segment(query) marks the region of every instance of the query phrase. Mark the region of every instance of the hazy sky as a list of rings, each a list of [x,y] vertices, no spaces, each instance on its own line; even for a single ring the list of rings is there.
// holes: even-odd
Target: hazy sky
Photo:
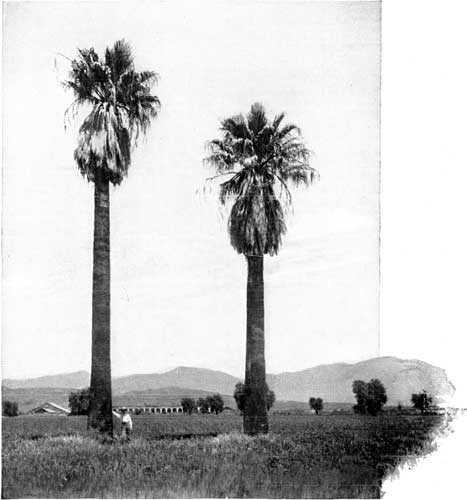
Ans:
[[[294,212],[288,215],[288,232],[279,256],[265,258],[266,354],[268,372],[293,371],[328,362],[361,360],[378,354],[378,247],[380,27],[379,3],[211,2],[138,2],[132,3],[6,4],[4,11],[3,326],[3,377],[24,377],[90,368],[93,207],[93,186],[80,177],[73,159],[77,126],[64,130],[64,111],[73,99],[59,84],[69,61],[57,53],[74,58],[77,47],[94,47],[100,53],[120,37],[130,41],[138,69],[156,70],[161,77],[155,92],[162,101],[162,112],[134,154],[129,176],[120,187],[111,190],[112,342],[113,375],[161,371],[179,365],[215,368],[239,375],[243,373],[245,348],[246,262],[229,245],[226,213],[219,209],[215,187],[203,194],[204,179],[212,173],[203,164],[205,142],[217,136],[220,118],[248,110],[253,101],[262,101],[271,116],[285,110],[288,119],[301,127],[307,145],[316,153],[312,165],[319,170],[322,179],[309,189],[294,190]]]

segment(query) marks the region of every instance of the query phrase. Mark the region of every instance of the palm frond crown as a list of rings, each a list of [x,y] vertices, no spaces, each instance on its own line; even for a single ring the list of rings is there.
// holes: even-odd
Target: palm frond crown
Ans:
[[[246,117],[239,114],[221,121],[221,138],[210,141],[207,146],[209,154],[205,159],[206,163],[215,169],[218,176],[231,176],[220,184],[220,203],[225,204],[230,198],[233,202],[228,222],[231,244],[240,253],[247,255],[277,254],[286,230],[283,202],[286,206],[292,202],[288,184],[309,186],[316,177],[316,171],[310,165],[310,152],[302,141],[300,128],[293,124],[282,124],[285,116],[284,112],[274,117],[273,121],[267,119],[264,107],[261,103],[254,103]]]
[[[97,168],[101,169],[107,178],[114,184],[119,184],[127,173],[131,160],[131,151],[141,133],[146,132],[152,120],[158,113],[160,106],[159,98],[151,93],[153,85],[157,80],[157,74],[150,71],[136,72],[130,45],[123,40],[119,40],[112,47],[106,49],[104,58],[101,60],[93,48],[79,50],[77,58],[72,61],[68,80],[64,82],[65,86],[73,91],[75,99],[70,109],[74,111],[81,106],[86,106],[90,109],[79,130],[78,144],[74,156],[80,171],[88,180],[94,181]]]

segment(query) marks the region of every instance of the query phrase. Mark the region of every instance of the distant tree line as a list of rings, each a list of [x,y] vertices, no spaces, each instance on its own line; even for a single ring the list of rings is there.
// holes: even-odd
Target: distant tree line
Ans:
[[[191,414],[198,411],[204,414],[211,412],[217,414],[221,413],[224,409],[224,402],[222,396],[217,393],[216,394],[210,395],[204,398],[200,398],[196,401],[192,398],[183,398],[181,401],[181,405],[184,413]]]
[[[224,410],[224,402],[222,397],[219,393],[218,394],[210,395],[205,398],[200,398],[196,401],[192,398],[183,398],[181,401],[181,405],[184,413],[191,414],[199,409],[201,413],[208,413],[210,411],[216,414],[218,414]],[[86,388],[76,392],[71,392],[69,395],[69,401],[70,415],[88,415],[90,400],[90,389]],[[142,413],[141,409],[137,409],[134,414],[140,414]]]
[[[353,407],[354,413],[365,415],[376,415],[381,412],[387,401],[386,389],[380,380],[375,378],[367,382],[358,379],[353,382],[352,389],[356,399],[356,403]],[[224,402],[222,396],[217,393],[204,398],[200,397],[196,400],[188,397],[181,399],[181,405],[184,413],[190,414],[199,412],[205,414],[209,412],[219,414],[224,410]],[[90,397],[88,388],[70,393],[69,398],[70,415],[88,415]],[[433,403],[433,399],[424,389],[422,392],[412,394],[411,401],[414,408],[423,414],[427,413]],[[244,411],[246,398],[245,385],[241,382],[237,382],[233,396],[240,412]],[[2,407],[2,416],[18,416],[18,403],[4,400]],[[323,399],[319,397],[309,397],[309,407],[318,415],[323,411]],[[275,393],[266,384],[266,391],[267,411],[271,409],[275,401]],[[402,407],[399,403],[399,411]],[[142,412],[137,410],[137,414]]]
[[[210,411],[216,414],[216,415],[220,413],[224,410],[224,402],[222,396],[217,393],[216,394],[207,396],[206,398],[200,398],[197,400],[197,404],[201,411],[201,413],[208,413],[210,408]]]

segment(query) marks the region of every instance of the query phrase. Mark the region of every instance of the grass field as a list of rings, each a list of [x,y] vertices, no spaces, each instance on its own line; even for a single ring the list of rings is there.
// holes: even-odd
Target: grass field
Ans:
[[[113,444],[100,443],[86,432],[86,419],[82,417],[22,417],[3,419],[2,498],[29,497],[198,497],[379,498],[382,479],[406,458],[425,454],[434,450],[433,431],[441,426],[442,416],[422,416],[384,415],[376,417],[349,415],[272,415],[270,435],[251,438],[241,434],[241,418],[237,414],[224,415],[192,415],[142,416],[134,418],[134,431],[131,443],[117,442]],[[217,436],[200,436],[187,439],[172,439],[194,434],[217,434]]]

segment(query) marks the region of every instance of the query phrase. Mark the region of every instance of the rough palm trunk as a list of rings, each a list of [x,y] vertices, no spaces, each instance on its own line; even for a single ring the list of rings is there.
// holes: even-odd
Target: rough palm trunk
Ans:
[[[244,432],[251,435],[268,432],[266,389],[266,378],[264,344],[264,292],[263,269],[263,256],[247,256],[248,268],[247,295],[247,323],[245,385],[245,408],[243,414],[243,420]]]
[[[113,434],[111,387],[110,331],[110,247],[109,234],[110,230],[109,217],[109,182],[103,173],[101,169],[96,169],[95,182],[95,193],[93,269],[92,322],[92,357],[90,395],[90,403],[88,419],[88,428],[94,428],[103,433]]]

